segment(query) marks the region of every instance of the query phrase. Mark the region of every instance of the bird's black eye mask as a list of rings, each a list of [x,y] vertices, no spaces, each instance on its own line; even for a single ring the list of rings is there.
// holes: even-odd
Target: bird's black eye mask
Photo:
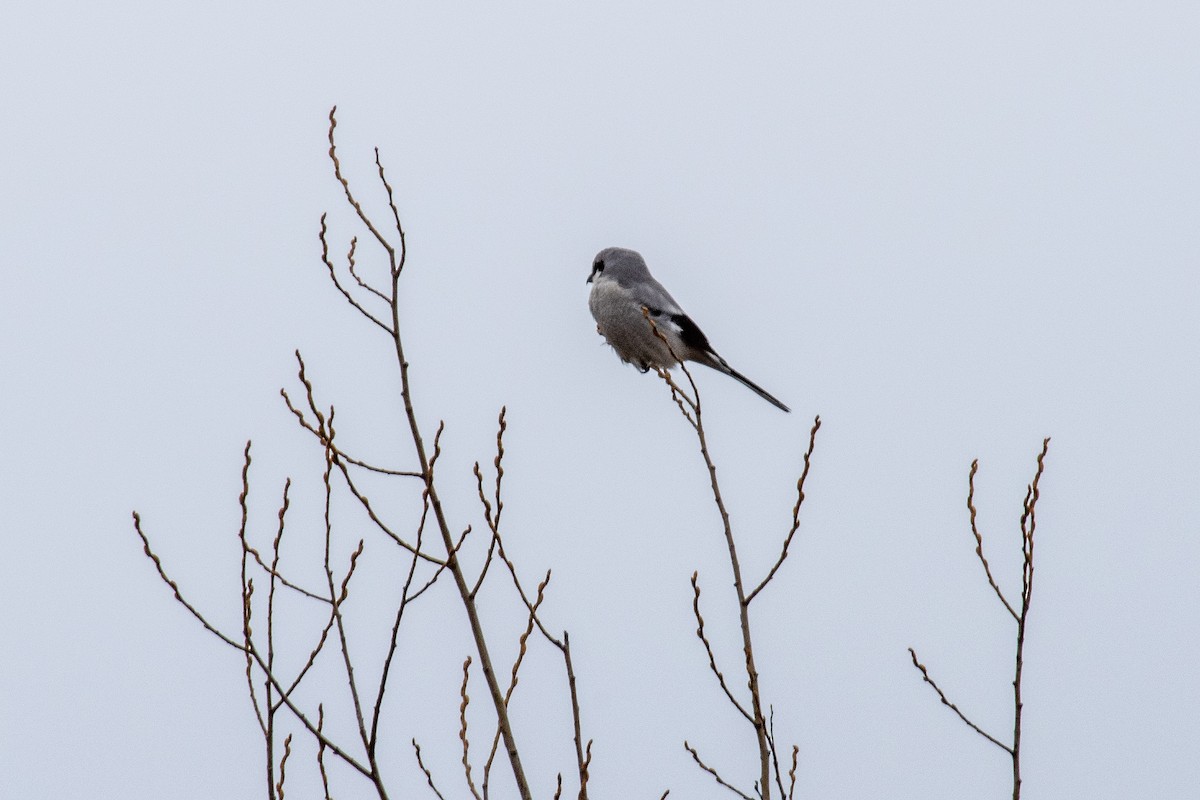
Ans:
[[[604,259],[597,259],[593,265],[593,269],[589,277],[587,282],[591,284],[595,277],[603,273],[605,266]]]

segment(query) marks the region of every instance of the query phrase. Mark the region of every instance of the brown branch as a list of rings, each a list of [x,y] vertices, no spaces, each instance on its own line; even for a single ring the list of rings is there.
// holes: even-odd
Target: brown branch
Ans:
[[[703,644],[709,660],[710,669],[717,678],[720,686],[733,706],[753,725],[755,722],[754,718],[746,708],[737,700],[728,686],[721,670],[717,667],[713,650],[705,632],[705,623],[701,613],[699,604],[701,592],[698,582],[698,572],[694,571],[691,580],[694,595],[693,600],[693,609],[697,624],[696,634]]]
[[[924,681],[931,686],[938,695],[943,705],[949,708],[969,727],[982,737],[1012,755],[1013,749],[989,734],[972,721],[952,702],[948,699],[946,695],[929,674],[927,668],[919,661],[914,649],[908,648],[914,667],[919,670]]]
[[[286,775],[286,763],[291,753],[291,747],[292,735],[290,734],[285,738],[284,745],[284,753],[279,764],[279,779],[276,787],[278,800],[284,800],[284,787]]]
[[[362,743],[367,752],[373,775],[377,772],[369,737],[367,731],[346,634],[346,629],[341,606],[347,595],[349,580],[358,557],[363,551],[364,543],[362,539],[351,557],[351,568],[342,584],[340,593],[336,588],[330,561],[332,532],[331,508],[332,496],[331,476],[333,465],[333,457],[331,452],[326,450],[326,467],[323,473],[323,483],[325,495],[324,514],[325,538],[324,565],[343,662],[353,703],[355,717]]]
[[[447,567],[447,563],[442,563],[422,587],[408,597],[410,603],[415,600],[427,591],[438,579]],[[458,540],[454,545],[451,555],[456,556],[461,549],[467,537],[472,532],[472,528],[469,524],[463,531]]]
[[[548,571],[545,580],[539,584],[537,596],[529,616],[526,628],[519,637],[518,646],[518,652],[512,667],[510,681],[504,697],[505,706],[508,707],[518,682],[518,673],[527,652],[528,640],[534,629],[536,609],[543,603],[545,591],[550,579],[550,572]],[[501,734],[498,726],[485,764],[482,785],[483,796],[485,800],[489,795],[488,789],[491,769],[498,749]]]
[[[584,757],[580,767],[580,776],[581,782],[580,787],[579,800],[586,800],[587,796],[586,788],[590,777],[590,766],[592,758],[592,748],[593,740],[589,740],[586,746]]]
[[[460,706],[460,728],[459,735],[462,745],[462,763],[467,784],[475,800],[482,800],[473,780],[471,763],[469,756],[469,744],[467,714],[467,708],[470,702],[470,698],[467,691],[469,675],[469,668],[473,659],[468,655],[463,664],[463,679],[460,690],[461,701]]]
[[[708,449],[705,430],[703,425],[701,400],[698,388],[685,362],[675,353],[670,343],[650,317],[647,309],[643,309],[643,313],[654,335],[662,341],[685,375],[693,392],[688,402],[694,412],[694,419],[688,414],[678,396],[683,394],[665,369],[658,370],[660,376],[671,387],[672,395],[684,416],[691,424],[697,436],[700,451],[708,470],[712,495],[722,523],[723,533],[728,549],[737,597],[748,687],[751,698],[752,723],[755,732],[760,764],[759,790],[763,800],[769,800],[771,763],[766,721],[763,713],[759,679],[754,653],[747,597],[729,514],[721,493],[716,468]]]
[[[1012,753],[1013,783],[1013,799],[1019,800],[1021,789],[1020,759],[1022,736],[1023,702],[1022,698],[1023,654],[1027,621],[1031,602],[1034,572],[1034,536],[1036,528],[1036,505],[1040,496],[1039,485],[1044,469],[1044,461],[1047,454],[1050,438],[1046,437],[1037,460],[1037,468],[1033,482],[1028,487],[1020,523],[1022,535],[1023,566],[1022,581],[1022,603],[1018,623],[1013,686],[1014,698],[1014,728]]]
[[[328,603],[328,599],[293,582],[280,572],[266,564],[258,550],[247,542],[243,545],[247,553],[263,571],[267,575],[277,580],[282,585],[305,597],[324,603]]]
[[[326,643],[335,621],[335,617],[332,613],[332,603],[330,613],[316,644],[311,650],[305,663],[298,672],[286,691],[289,695],[294,692],[303,679],[314,665],[316,660]]]
[[[578,800],[588,800],[587,787],[588,782],[592,740],[587,741],[586,759],[582,747],[581,718],[574,670],[570,651],[569,636],[565,630],[563,636],[563,645],[561,649],[565,663],[572,709],[574,743],[576,752],[578,773],[580,784]]]
[[[322,213],[320,221],[319,238],[321,245],[321,258],[327,268],[328,274],[335,287],[348,303],[364,317],[390,334],[391,330],[387,324],[373,314],[360,303],[341,282],[337,275],[337,271],[330,257],[327,236],[328,231],[326,222],[327,214]]]
[[[484,509],[485,519],[489,528],[493,533],[483,567],[470,593],[472,598],[476,596],[482,585],[493,559],[494,552],[498,542],[500,519],[503,507],[501,495],[501,485],[504,472],[502,464],[504,454],[503,435],[506,429],[506,407],[502,407],[499,416],[497,438],[497,454],[494,460],[496,474],[493,499],[494,505],[486,498],[483,488],[483,476],[478,461],[474,465],[473,472],[476,478],[478,495]]]
[[[362,279],[356,270],[355,254],[357,245],[357,237],[352,237],[347,255],[348,269],[349,273],[360,287],[374,295],[385,302],[390,304],[390,298],[375,287]]]
[[[804,466],[800,477],[797,482],[797,499],[792,511],[793,517],[791,527],[785,539],[780,556],[766,576],[746,598],[746,604],[750,603],[774,577],[788,556],[790,546],[800,524],[799,513],[805,498],[804,487],[810,469],[811,459],[815,445],[815,437],[821,425],[821,417],[817,416],[811,429],[808,448],[804,455]]]
[[[382,670],[373,711],[370,736],[370,747],[373,751],[377,744],[378,727],[391,666],[397,647],[399,631],[405,611],[410,600],[409,593],[414,577],[418,558],[413,554],[402,589],[387,652]],[[429,508],[428,497],[423,494],[423,509],[416,535],[416,550],[420,550]]]
[[[990,565],[983,552],[983,539],[977,524],[977,510],[974,504],[975,486],[975,478],[978,468],[978,459],[972,461],[969,473],[969,489],[967,499],[967,503],[970,519],[970,527],[976,541],[976,553],[982,565],[989,584],[1010,615],[1017,621],[1019,616],[1002,592],[990,569]]]
[[[781,800],[787,796],[782,782],[782,776],[778,758],[774,726],[774,709],[772,705],[769,710],[768,743],[769,743],[777,786]]]
[[[425,765],[422,760],[420,747],[415,738],[412,741],[415,752],[418,765],[425,775],[429,786],[434,793],[440,800],[444,800],[443,796],[437,788],[435,784],[430,770]]]
[[[296,407],[286,389],[281,387],[280,392],[288,409],[296,418],[301,427],[315,436],[323,446],[331,446],[339,459],[351,465],[379,474],[394,476],[420,478],[424,477],[421,473],[409,470],[402,470],[380,467],[349,455],[346,451],[334,443],[327,440],[325,431],[309,422],[303,411]]]
[[[368,498],[359,490],[346,465],[339,456],[340,452],[336,447],[334,442],[335,434],[333,426],[334,408],[330,408],[328,418],[318,407],[315,399],[313,384],[307,377],[305,364],[300,351],[296,349],[295,354],[298,364],[298,377],[305,389],[306,397],[310,410],[317,421],[316,428],[306,424],[305,427],[314,432],[327,450],[334,454],[333,463],[337,466],[353,496],[358,500],[376,527],[400,546],[411,553],[419,553],[420,558],[435,564],[443,564],[440,559],[420,552],[390,528],[374,510]],[[284,395],[289,407],[302,420],[303,415],[296,411],[286,393]],[[425,465],[419,475],[424,479],[429,465]]]
[[[288,693],[284,690],[277,677],[266,670],[266,663],[262,655],[252,643],[251,648],[251,654],[260,670],[264,672],[266,679],[271,682],[276,691],[280,693],[280,698],[292,713],[295,718],[322,744],[353,769],[369,779],[374,779],[372,771],[327,737],[322,730],[312,723],[304,712],[297,706]]]
[[[245,675],[252,706],[266,745],[266,772],[268,797],[273,798],[275,790],[274,783],[273,731],[269,714],[264,714],[258,700],[253,674],[253,663],[249,654],[252,637],[252,606],[253,584],[248,575],[248,567],[245,549],[247,540],[249,483],[249,470],[252,463],[249,440],[244,449],[241,476],[241,489],[238,500],[240,513],[238,536],[244,547],[240,563],[240,589],[242,604],[242,640],[245,656]],[[269,693],[266,704],[270,706]]]
[[[404,266],[406,259],[406,234],[401,222],[392,187],[386,176],[384,167],[382,163],[379,149],[377,146],[374,151],[376,164],[380,181],[384,187],[387,195],[389,208],[392,214],[396,231],[400,241],[400,251],[398,260],[393,257],[395,263],[394,275],[398,277]],[[390,255],[394,251],[389,251]]]
[[[754,800],[753,798],[725,781],[715,769],[709,766],[701,759],[696,750],[686,740],[683,745],[691,755],[696,764],[704,771],[710,774],[718,784],[735,793],[744,800]]]
[[[405,356],[400,329],[399,278],[407,255],[403,229],[381,161],[377,156],[380,178],[389,195],[389,202],[400,238],[399,253],[376,228],[353,195],[347,180],[342,174],[334,140],[336,106],[330,113],[329,139],[330,143],[329,155],[334,167],[335,174],[345,193],[347,200],[363,223],[387,253],[391,278],[390,295],[390,325],[380,326],[389,333],[400,374],[401,398],[418,463],[446,554],[446,564],[453,577],[467,616],[479,661],[501,729],[517,789],[522,800],[532,800],[531,794],[497,677],[493,668],[484,630],[455,550],[455,545],[433,476],[414,406],[409,376],[409,364]]]
[[[154,563],[157,573],[164,583],[172,590],[174,598],[201,624],[203,628],[228,645],[240,651],[244,651],[244,645],[240,644],[210,623],[182,594],[177,583],[168,577],[160,558],[153,551],[148,537],[142,529],[140,514],[135,510],[132,514],[135,530],[142,542],[145,555]]]
[[[570,652],[569,635],[564,631],[562,641],[552,635],[542,622],[534,604],[530,602],[517,574],[515,565],[504,550],[503,540],[497,529],[492,529],[493,541],[496,545],[498,554],[508,570],[519,596],[529,612],[532,619],[545,639],[561,651],[563,655],[567,676],[572,709],[574,740],[580,784],[580,800],[587,800],[588,764],[590,760],[590,740],[586,754],[582,743],[581,718],[577,689],[577,683]],[[549,581],[551,572],[547,571],[546,581]]]
[[[252,628],[251,624],[252,610],[253,580],[244,578],[245,572],[243,568],[242,604],[243,608],[243,638],[245,658],[245,668],[244,672],[253,709],[261,731],[266,739],[268,753],[270,757],[271,736],[269,730],[267,716],[263,712],[258,701],[253,674],[253,661],[250,654],[252,645]],[[272,769],[273,761],[269,757],[267,761],[268,773]],[[272,780],[268,775],[268,786],[272,785]]]
[[[794,793],[796,782],[796,773],[798,765],[798,761],[799,745],[793,745],[792,756],[792,762],[791,767],[788,773],[789,779],[789,789],[787,794],[788,800],[792,800]]]
[[[324,760],[324,753],[326,749],[326,744],[322,739],[318,738],[317,762],[325,800],[332,800],[330,794],[328,774]],[[323,732],[324,718],[323,704],[319,704],[318,708],[319,714],[317,729]]]
[[[328,154],[334,168],[335,176],[343,188],[348,203],[355,211],[359,219],[375,238],[388,254],[390,262],[395,260],[396,252],[392,246],[387,240],[376,228],[352,193],[348,180],[342,174],[339,160],[337,156],[334,132],[337,124],[336,119],[336,105],[329,112],[329,128],[328,133],[329,149]],[[389,187],[389,198],[391,193]],[[394,303],[394,292],[392,300]]]

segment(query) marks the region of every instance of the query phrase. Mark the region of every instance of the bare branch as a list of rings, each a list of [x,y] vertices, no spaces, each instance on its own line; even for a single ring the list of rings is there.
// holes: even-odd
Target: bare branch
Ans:
[[[729,514],[721,493],[716,468],[708,449],[698,388],[686,364],[676,353],[650,317],[647,309],[642,309],[654,335],[662,341],[685,375],[692,390],[691,399],[680,391],[667,371],[660,368],[659,374],[671,389],[673,398],[692,426],[697,436],[700,451],[708,470],[712,495],[720,517],[729,555],[737,597],[748,687],[751,699],[751,721],[754,728],[759,757],[760,775],[758,783],[763,800],[769,800],[771,763],[766,724],[762,709],[762,700],[754,652],[747,597]],[[690,416],[679,398],[680,394],[686,399],[694,412],[694,418]]]
[[[467,710],[470,700],[467,690],[469,675],[469,668],[473,659],[468,655],[463,664],[463,679],[460,691],[461,700],[460,707],[460,730],[459,735],[462,745],[462,763],[467,784],[475,800],[482,800],[473,780],[469,752],[468,724],[467,719]]]
[[[484,493],[482,473],[478,461],[474,465],[473,472],[476,478],[478,495],[484,509],[485,519],[492,534],[484,564],[470,594],[472,598],[476,596],[482,585],[492,561],[495,550],[498,543],[500,519],[503,507],[501,495],[501,485],[504,472],[502,464],[504,454],[503,435],[506,429],[506,407],[502,407],[499,416],[497,438],[497,454],[493,462],[496,472],[493,501],[489,502]]]
[[[326,222],[327,214],[322,213],[320,220],[319,238],[321,245],[321,258],[326,267],[330,278],[335,287],[348,303],[365,318],[391,335],[391,328],[362,305],[342,283],[338,276],[337,271],[330,257],[327,236],[328,231]]]
[[[789,789],[787,795],[788,800],[793,800],[796,781],[796,775],[798,764],[798,760],[799,746],[794,745],[792,751],[792,762],[791,767],[788,773],[789,779]]]
[[[930,685],[938,695],[942,703],[949,708],[969,727],[984,738],[1011,755],[1014,750],[989,734],[968,718],[955,704],[951,702],[929,674],[927,668],[919,661],[914,649],[910,647],[909,650],[914,667],[919,670],[924,681]]]
[[[285,691],[276,676],[267,671],[265,659],[252,642],[250,652],[258,667],[263,671],[266,678],[280,694],[280,698],[296,718],[317,740],[349,766],[369,779],[374,780],[372,771],[327,737],[322,730],[312,723],[304,712],[295,704],[289,693]]]
[[[330,145],[328,153],[334,168],[336,178],[342,186],[348,203],[355,211],[361,222],[371,233],[388,254],[390,261],[394,262],[396,253],[393,247],[387,240],[376,228],[352,193],[348,180],[342,175],[340,162],[337,156],[334,132],[337,124],[336,119],[336,105],[330,110],[329,119],[328,141]],[[392,331],[385,326],[385,330]]]
[[[318,737],[318,742],[317,761],[325,800],[332,800],[330,794],[328,774],[324,760],[324,755],[326,748],[326,743],[322,737]],[[317,728],[318,732],[323,732],[324,718],[323,704],[319,704],[318,708],[319,714]]]
[[[711,775],[718,784],[733,792],[744,800],[753,800],[755,799],[725,781],[715,769],[709,766],[701,759],[696,750],[686,740],[684,743],[685,748],[691,755],[696,764],[703,770]]]
[[[284,745],[284,753],[279,763],[279,779],[276,788],[278,800],[284,800],[284,787],[286,775],[286,764],[291,752],[291,747],[292,735],[290,734],[285,738]]]
[[[392,214],[396,231],[400,241],[399,255],[398,259],[393,257],[393,275],[398,277],[406,262],[406,234],[401,222],[392,187],[385,174],[385,170],[382,164],[379,148],[375,147],[375,160],[380,180],[386,191],[388,199],[388,204]],[[393,250],[388,252],[392,254]]]
[[[381,467],[351,456],[339,446],[327,440],[327,434],[323,429],[309,422],[303,411],[296,407],[286,389],[281,387],[280,394],[283,398],[288,409],[296,418],[301,427],[315,436],[322,446],[331,446],[339,460],[372,472],[385,475],[419,478],[424,477],[421,473],[409,470],[400,470]]]
[[[540,607],[544,599],[545,590],[550,580],[550,572],[548,571],[545,580],[538,585],[537,597],[530,612],[526,628],[519,637],[518,646],[518,652],[512,667],[510,681],[504,697],[505,706],[508,707],[518,682],[518,673],[527,652],[528,639],[534,630],[536,610]],[[484,797],[488,797],[488,786],[491,768],[498,749],[501,734],[498,724],[484,769],[483,790]]]
[[[1022,690],[1023,668],[1023,654],[1027,621],[1031,603],[1034,571],[1034,551],[1036,523],[1036,504],[1040,495],[1039,485],[1050,440],[1049,436],[1043,440],[1042,449],[1037,458],[1037,468],[1033,482],[1028,487],[1020,523],[1022,538],[1023,565],[1022,576],[1022,603],[1018,620],[1013,687],[1014,715],[1014,726],[1012,754],[1013,798],[1019,800],[1021,788],[1020,756],[1021,752],[1023,709]]]
[[[391,666],[397,647],[399,631],[405,611],[410,600],[409,594],[418,561],[417,556],[413,555],[402,589],[400,601],[397,609],[389,643],[388,651],[384,661],[372,716],[370,739],[370,747],[373,752],[377,743],[378,726],[382,711],[383,701]],[[417,531],[415,550],[420,550],[429,509],[428,494],[423,492],[423,509]]]
[[[1003,593],[991,572],[989,563],[983,552],[983,539],[977,524],[977,510],[974,504],[975,486],[975,478],[978,468],[978,459],[972,461],[969,473],[969,487],[967,502],[970,518],[970,527],[976,541],[976,553],[984,569],[988,582],[1003,605],[1014,620],[1018,620],[1018,615]]]
[[[419,766],[425,775],[430,788],[440,800],[444,800],[444,798],[434,783],[431,771],[425,765],[422,760],[420,747],[415,738],[411,741],[415,751],[417,761]]]
[[[705,632],[705,624],[699,606],[701,592],[698,582],[698,572],[694,571],[691,580],[694,595],[693,602],[693,609],[697,624],[696,634],[703,644],[709,660],[710,669],[717,678],[720,686],[731,703],[752,725],[756,721],[750,713],[732,693],[727,684],[723,672],[716,666],[714,653]]]
[[[576,678],[573,667],[568,633],[564,630],[563,637],[563,643],[561,648],[564,658],[572,707],[574,743],[576,752],[578,773],[580,784],[578,800],[588,800],[587,788],[592,740],[588,741],[586,758],[582,746],[581,717],[576,684]]]
[[[774,577],[788,556],[791,543],[799,527],[800,522],[799,518],[800,510],[805,498],[804,485],[810,469],[811,459],[815,445],[815,437],[821,425],[821,417],[817,416],[810,431],[810,438],[808,448],[804,455],[804,466],[800,477],[797,482],[797,499],[793,509],[792,525],[786,537],[779,557],[767,575],[747,597],[745,602],[749,604]]]
[[[778,750],[776,744],[774,724],[774,709],[772,704],[769,709],[768,741],[770,748],[776,781],[781,799],[787,796],[782,781],[782,776],[778,758]]]
[[[374,295],[386,303],[390,303],[390,298],[385,294],[372,285],[362,279],[359,275],[356,269],[355,255],[357,244],[357,237],[352,237],[347,255],[348,269],[349,273],[360,287]]]
[[[331,476],[334,462],[332,452],[326,450],[326,466],[322,477],[325,495],[324,514],[325,537],[324,566],[344,666],[353,703],[355,719],[358,726],[361,741],[368,754],[374,776],[375,768],[370,740],[367,733],[364,716],[355,677],[353,664],[348,644],[341,606],[347,596],[349,580],[352,575],[359,556],[363,552],[364,543],[361,539],[358,546],[351,556],[350,567],[342,583],[340,593],[336,589],[330,560],[331,556],[332,525],[331,512],[332,495]]]
[[[231,647],[244,652],[244,646],[222,632],[214,626],[189,602],[184,598],[176,582],[168,577],[160,559],[152,550],[148,537],[142,529],[140,515],[135,510],[132,515],[136,532],[142,541],[144,553],[154,564],[159,576],[172,591],[175,599],[189,611],[201,624],[203,628]]]

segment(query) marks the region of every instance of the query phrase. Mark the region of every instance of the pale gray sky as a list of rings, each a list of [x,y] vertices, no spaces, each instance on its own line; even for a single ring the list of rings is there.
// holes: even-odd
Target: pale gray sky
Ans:
[[[800,455],[814,414],[823,418],[800,538],[778,582],[756,607],[763,676],[781,740],[802,746],[800,797],[1004,797],[1008,766],[1003,754],[962,727],[911,670],[905,648],[913,644],[954,698],[986,728],[1007,732],[1012,626],[975,562],[964,502],[968,464],[978,456],[980,518],[1000,581],[1019,581],[1017,517],[1042,436],[1053,436],[1039,513],[1038,581],[1026,654],[1026,797],[1188,798],[1200,783],[1200,589],[1199,155],[1200,9],[1192,2],[1051,2],[482,4],[266,4],[38,3],[10,9],[0,36],[3,184],[0,194],[0,441],[0,592],[0,797],[259,797],[262,754],[237,657],[187,619],[141,555],[128,515],[139,508],[174,574],[216,621],[237,629],[237,477],[244,440],[255,438],[255,530],[267,537],[285,474],[314,508],[321,457],[294,429],[276,391],[294,384],[292,349],[302,348],[324,397],[338,403],[344,435],[380,461],[405,461],[386,344],[338,303],[317,260],[316,220],[329,209],[336,253],[354,232],[325,159],[326,112],[338,104],[343,162],[377,209],[370,148],[381,147],[411,236],[405,327],[423,421],[448,420],[443,478],[455,524],[477,521],[469,464],[490,458],[498,406],[509,405],[507,523],[512,546],[529,576],[554,567],[547,617],[572,631],[597,797],[723,797],[681,749],[686,736],[746,786],[754,772],[751,734],[723,704],[691,628],[689,574],[700,570],[714,631],[729,636],[723,544],[694,442],[657,381],[620,364],[594,333],[584,286],[594,252],[609,244],[636,248],[728,360],[794,408],[785,416],[719,374],[698,372],[726,494],[751,569],[768,566],[787,527]],[[392,714],[384,762],[399,795],[422,796],[407,741],[418,735],[449,793],[459,797],[456,684],[468,643],[448,592],[415,620],[405,670],[430,686]],[[517,693],[518,730],[538,792],[550,797],[554,772],[571,768],[557,660],[542,649]],[[296,518],[296,548],[317,530]],[[344,775],[340,796],[361,791]]]

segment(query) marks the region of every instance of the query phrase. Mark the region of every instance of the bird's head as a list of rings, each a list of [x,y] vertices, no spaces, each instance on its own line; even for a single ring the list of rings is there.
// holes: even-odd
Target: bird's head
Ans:
[[[629,278],[645,276],[649,275],[648,269],[642,256],[636,251],[624,248],[610,247],[599,252],[594,259],[591,272],[586,283],[592,283],[603,274],[615,278]]]

